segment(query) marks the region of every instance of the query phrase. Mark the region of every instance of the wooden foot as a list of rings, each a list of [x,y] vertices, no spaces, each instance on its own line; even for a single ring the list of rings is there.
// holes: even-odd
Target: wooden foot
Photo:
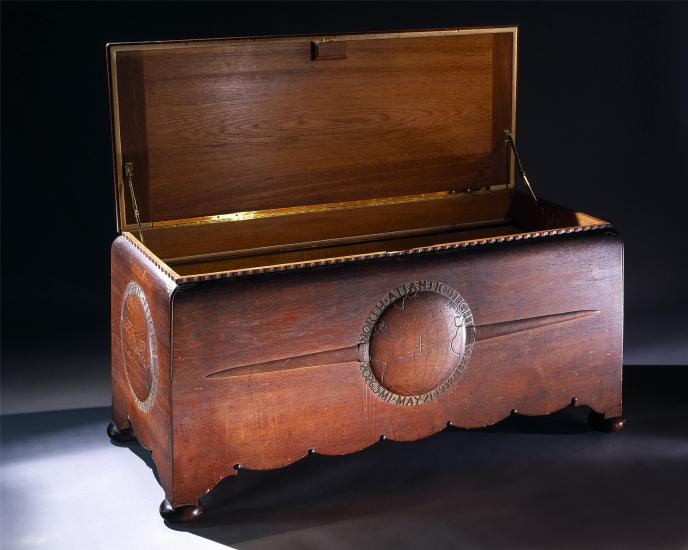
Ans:
[[[110,422],[107,428],[107,433],[111,440],[117,443],[122,444],[133,444],[138,442],[135,436],[131,427],[120,429],[114,422]]]
[[[160,514],[164,520],[173,523],[186,523],[191,522],[198,518],[203,512],[203,508],[199,501],[196,505],[187,505],[174,508],[166,498],[160,505]]]
[[[621,416],[607,418],[602,414],[592,411],[589,416],[588,419],[590,426],[599,431],[604,432],[618,432],[625,426],[625,418]]]

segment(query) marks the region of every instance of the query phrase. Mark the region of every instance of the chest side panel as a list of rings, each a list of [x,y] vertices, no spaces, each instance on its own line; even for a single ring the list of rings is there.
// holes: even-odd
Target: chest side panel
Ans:
[[[369,446],[383,435],[394,440],[415,440],[443,429],[450,420],[456,426],[475,427],[495,423],[515,409],[526,415],[544,414],[563,408],[575,398],[599,411],[620,412],[620,394],[623,291],[622,244],[617,237],[597,234],[533,243],[522,243],[395,259],[334,268],[203,284],[177,297],[174,308],[174,403],[188,412],[175,417],[174,433],[184,433],[184,441],[174,439],[180,464],[205,463],[206,469],[184,470],[190,484],[212,485],[236,463],[255,469],[278,467],[303,457],[310,447],[324,454],[343,454]]]
[[[171,279],[129,241],[121,236],[113,243],[111,255],[111,344],[112,366],[113,419],[120,428],[131,424],[137,439],[145,448],[152,450],[162,486],[168,491],[172,483],[171,432],[172,420],[170,366],[171,321],[170,312],[171,298],[175,285]]]

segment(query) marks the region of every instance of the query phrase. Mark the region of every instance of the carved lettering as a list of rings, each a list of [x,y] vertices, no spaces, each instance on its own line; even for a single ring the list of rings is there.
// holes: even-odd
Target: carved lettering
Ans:
[[[429,348],[426,344],[424,347],[424,335],[419,335],[416,343],[413,349],[410,354],[412,357],[428,355],[430,352]]]
[[[364,380],[374,394],[388,403],[409,406],[421,405],[437,398],[449,388],[462,372],[471,356],[475,335],[473,317],[468,304],[455,289],[443,282],[423,280],[404,283],[395,289],[388,291],[373,308],[362,329],[359,347],[359,363]]]

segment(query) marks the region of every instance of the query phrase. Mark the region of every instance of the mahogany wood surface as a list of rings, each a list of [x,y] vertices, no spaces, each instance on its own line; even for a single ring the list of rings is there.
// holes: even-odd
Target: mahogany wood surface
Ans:
[[[147,119],[146,112],[143,67],[143,57],[140,52],[124,52],[118,60],[118,68],[121,73],[116,85],[119,107],[116,119],[120,135],[126,136],[126,161],[134,163],[135,171],[133,179],[140,219],[145,222],[151,220],[149,190],[148,186],[141,183],[148,181]],[[123,180],[116,188],[117,201],[121,203],[118,210],[123,225],[134,225],[136,221],[130,191]],[[115,164],[115,170],[121,172],[122,168],[120,164]],[[115,79],[110,79],[113,84]]]
[[[255,210],[502,185],[509,183],[507,151],[502,132],[512,128],[514,28],[471,31],[477,34],[366,35],[346,38],[346,57],[312,60],[312,37],[241,41],[172,43],[110,46],[114,119],[119,122],[118,186],[123,187],[121,163],[135,161],[134,183],[144,222]],[[124,226],[134,223],[126,204]]]
[[[160,504],[159,511],[164,520],[173,523],[188,523],[197,519],[204,511],[203,506],[199,503],[192,505],[184,505],[173,508],[172,504],[166,499]]]
[[[573,403],[592,407],[591,426],[608,432],[622,428],[621,389],[623,313],[623,243],[605,221],[512,191],[513,165],[504,140],[504,129],[514,130],[515,28],[384,35],[175,42],[110,46],[110,56],[120,227],[132,230],[131,206],[121,172],[122,161],[135,162],[133,183],[142,215],[144,243],[127,231],[113,243],[111,287],[113,422],[107,431],[115,441],[135,438],[152,453],[166,497],[159,510],[166,521],[191,521],[203,511],[198,498],[241,468],[267,469],[285,466],[313,452],[331,455],[355,452],[383,438],[406,442],[428,436],[450,425],[469,429],[496,423],[516,410],[525,415],[547,414]],[[176,225],[197,216],[300,207],[319,204],[319,209],[272,212],[271,217]],[[375,205],[338,204],[375,199]],[[402,196],[435,193],[393,203]]]
[[[130,425],[127,425],[120,429],[115,422],[109,422],[106,432],[108,436],[115,444],[122,445],[137,444],[138,442]]]
[[[473,428],[497,422],[515,409],[526,415],[545,414],[566,406],[573,398],[611,420],[621,416],[621,341],[623,301],[622,244],[618,237],[600,232],[466,249],[218,281],[175,287],[175,283],[123,237],[113,246],[113,416],[118,428],[130,426],[143,445],[152,450],[167,499],[174,508],[191,505],[222,478],[236,474],[235,465],[258,469],[280,467],[304,456],[310,448],[327,455],[352,452],[376,442],[382,435],[395,440],[413,440],[432,434],[448,424]],[[471,307],[477,334],[470,359],[455,382],[429,402],[406,405],[382,400],[364,377],[357,356],[364,324],[380,299],[405,282],[438,280],[457,290]],[[153,317],[158,351],[158,394],[149,411],[141,411],[125,373],[127,353],[122,353],[122,290],[133,280],[142,286]],[[418,341],[401,331],[400,342],[411,352]]]
[[[625,419],[621,416],[609,417],[605,417],[605,415],[592,410],[588,419],[591,426],[597,430],[603,432],[617,432],[623,429],[625,425]]]
[[[441,243],[470,240],[495,236],[515,234],[523,231],[517,227],[506,225],[500,225],[474,229],[466,229],[450,231],[428,232],[384,239],[362,239],[346,244],[335,244],[331,245],[304,243],[302,247],[282,251],[280,246],[275,251],[263,249],[222,253],[211,256],[192,256],[182,261],[178,260],[166,261],[179,275],[195,275],[204,273],[221,272],[227,270],[276,265],[292,262],[296,262],[387,251],[404,250]]]
[[[335,210],[219,223],[195,224],[147,229],[144,234],[147,246],[161,258],[168,259],[175,264],[179,263],[178,258],[201,256],[209,254],[253,250],[253,254],[272,251],[304,248],[304,244],[313,245],[329,245],[348,242],[363,241],[400,236],[407,232],[427,232],[473,225],[484,226],[498,223],[506,218],[510,208],[510,193],[503,189],[466,194],[456,194],[432,200],[362,207],[349,207]]]
[[[174,270],[177,283],[195,282],[209,278],[221,278],[258,270],[276,270],[353,260],[358,261],[386,255],[479,245],[491,241],[532,239],[555,234],[593,230],[609,227],[608,222],[541,200],[538,206],[527,196],[516,190],[508,214],[514,224],[494,224],[485,219],[466,226],[452,227],[451,221],[477,219],[488,210],[471,210],[480,201],[491,198],[498,202],[493,212],[499,211],[502,196],[499,191],[476,192],[471,199],[465,194],[426,202],[422,201],[386,207],[347,208],[333,212],[313,213],[262,219],[156,228],[144,231],[146,247],[158,264]],[[384,229],[381,220],[398,230],[376,233]],[[134,235],[126,234],[134,242],[141,243]],[[451,223],[433,228],[432,223]],[[400,223],[409,229],[399,231]]]
[[[111,334],[113,413],[114,429],[107,430],[116,436],[118,431],[135,436],[141,445],[152,450],[161,483],[166,492],[172,487],[173,450],[171,444],[172,403],[171,398],[171,309],[172,295],[176,288],[175,283],[139,250],[123,237],[118,237],[113,244],[111,255]],[[146,402],[150,395],[142,395],[142,381],[135,376],[154,369],[149,384],[153,394],[148,408]],[[126,315],[132,310],[137,312],[133,321]],[[151,341],[154,341],[154,354],[151,358]],[[150,320],[150,324],[145,321],[147,316]]]
[[[234,464],[253,469],[275,468],[300,459],[312,448],[323,454],[345,454],[371,445],[382,435],[395,440],[413,440],[435,433],[451,422],[458,427],[476,427],[495,423],[515,409],[526,415],[546,414],[564,407],[574,398],[608,417],[621,416],[622,244],[616,236],[594,235],[435,254],[203,284],[178,294],[174,304],[174,381],[172,391],[175,409],[187,412],[173,417],[174,446],[175,504],[189,504],[224,477],[235,474]],[[579,311],[594,313],[545,326],[524,326],[522,330],[475,343],[470,361],[455,383],[434,400],[409,407],[384,401],[370,389],[356,360],[282,369],[270,367],[272,361],[359,345],[364,323],[378,300],[404,282],[426,280],[442,281],[459,291],[472,308],[476,323],[482,325]],[[221,370],[259,362],[269,364],[265,371],[218,379],[209,375]],[[416,342],[400,339],[409,350]]]

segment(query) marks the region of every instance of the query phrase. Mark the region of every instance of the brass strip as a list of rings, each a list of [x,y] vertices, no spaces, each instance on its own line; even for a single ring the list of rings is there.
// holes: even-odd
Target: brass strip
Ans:
[[[140,239],[142,243],[145,243],[142,231],[141,221],[134,190],[133,183],[133,177],[134,173],[133,162],[126,162],[124,166],[124,170],[127,180],[131,198],[134,214],[138,229]]]
[[[114,150],[115,160],[114,164],[115,168],[116,202],[116,213],[117,217],[116,222],[118,232],[123,232],[126,227],[126,206],[123,176],[120,172],[123,162],[120,121],[120,115],[118,93],[118,85],[116,65],[116,56],[114,54],[108,54],[111,102],[110,113],[114,134]]]
[[[320,212],[325,212],[350,208],[359,208],[437,200],[445,199],[449,197],[456,197],[470,192],[441,191],[437,192],[369,199],[287,207],[261,210],[240,212],[153,222],[151,227],[155,228],[186,225],[194,225],[210,223],[233,222]],[[487,190],[476,191],[471,193],[487,192],[498,187],[493,187]]]
[[[538,199],[529,180],[515,144],[511,131],[507,129],[504,133],[505,135],[505,140],[509,145],[514,157],[523,181],[529,192],[531,197],[540,210],[543,210]]]
[[[516,131],[517,94],[518,76],[518,29],[516,26],[513,31],[512,71],[512,89],[511,112],[512,116],[511,125],[512,138]],[[510,156],[509,163],[509,184],[512,189],[515,189],[516,181],[516,174],[515,159]]]

